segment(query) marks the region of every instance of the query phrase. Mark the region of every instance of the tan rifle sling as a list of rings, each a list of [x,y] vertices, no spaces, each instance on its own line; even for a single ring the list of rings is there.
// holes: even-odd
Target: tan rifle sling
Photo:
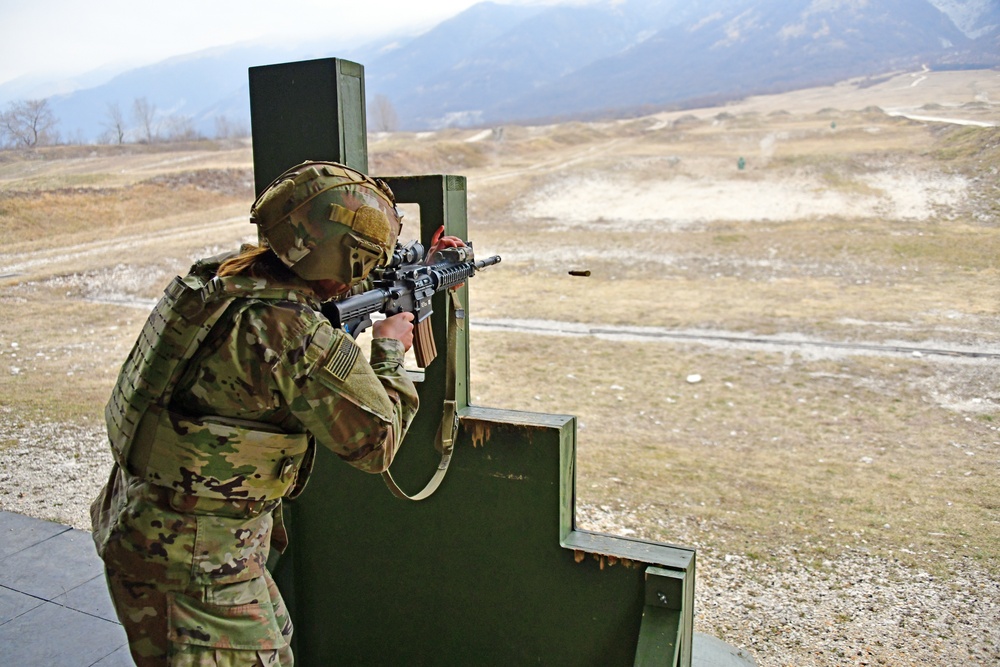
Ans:
[[[465,312],[455,292],[451,291],[451,313],[448,323],[445,378],[445,391],[442,417],[436,436],[435,447],[441,455],[439,464],[433,475],[422,490],[413,495],[406,494],[394,480],[389,470],[382,473],[382,477],[389,490],[398,498],[418,501],[427,499],[437,490],[444,479],[451,461],[459,424],[456,395],[457,349],[457,331],[464,326]]]

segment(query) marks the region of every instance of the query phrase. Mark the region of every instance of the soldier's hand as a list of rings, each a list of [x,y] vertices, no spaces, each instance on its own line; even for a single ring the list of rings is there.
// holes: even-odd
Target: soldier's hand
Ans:
[[[444,226],[440,226],[432,236],[430,248],[427,253],[426,264],[432,264],[437,253],[446,248],[462,247],[466,245],[464,241],[457,237],[444,235]]]
[[[444,227],[443,225],[433,234],[430,248],[427,253],[425,263],[429,265],[434,263],[437,255],[440,251],[449,248],[457,248],[466,246],[465,242],[461,239],[457,237],[444,235]],[[457,290],[465,284],[464,282],[451,287],[450,290]]]
[[[373,323],[372,332],[373,338],[390,338],[398,340],[403,344],[404,350],[408,351],[412,347],[414,334],[414,324],[413,326],[414,315],[409,312],[403,312]]]

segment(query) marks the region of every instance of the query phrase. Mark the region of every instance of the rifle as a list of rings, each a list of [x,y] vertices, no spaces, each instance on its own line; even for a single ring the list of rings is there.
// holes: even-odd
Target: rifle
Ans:
[[[414,349],[419,367],[426,368],[437,354],[430,328],[429,317],[432,313],[432,298],[435,293],[460,285],[481,269],[499,263],[502,258],[498,255],[476,261],[471,243],[463,247],[446,248],[436,253],[432,264],[425,264],[424,248],[418,241],[412,241],[405,245],[397,243],[394,253],[386,266],[373,272],[372,289],[337,301],[324,302],[322,312],[334,326],[340,327],[355,338],[372,324],[371,315],[377,311],[389,316],[404,312],[414,313],[415,338]]]

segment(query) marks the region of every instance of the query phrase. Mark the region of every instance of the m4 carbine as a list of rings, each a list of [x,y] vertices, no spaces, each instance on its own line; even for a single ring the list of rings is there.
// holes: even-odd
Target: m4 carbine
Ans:
[[[432,314],[432,297],[437,292],[459,286],[481,269],[499,263],[502,258],[498,255],[476,261],[471,245],[443,249],[434,254],[430,264],[426,264],[423,246],[418,242],[412,241],[405,245],[398,243],[392,257],[386,266],[373,272],[370,289],[343,299],[324,303],[321,310],[334,326],[342,327],[346,332],[355,338],[372,324],[371,315],[377,311],[389,316],[408,311],[414,314],[415,338],[414,349],[419,367],[426,368],[437,355],[428,317]]]

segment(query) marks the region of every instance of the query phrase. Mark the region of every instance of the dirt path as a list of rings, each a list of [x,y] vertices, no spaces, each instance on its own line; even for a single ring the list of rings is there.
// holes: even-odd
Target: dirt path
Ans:
[[[966,126],[983,127],[994,127],[998,126],[998,122],[988,121],[982,121],[934,116],[930,116],[892,109],[885,109],[887,115],[895,117],[904,117],[913,120],[928,122],[943,123]]]
[[[777,352],[793,349],[807,354],[812,358],[836,359],[848,355],[869,355],[885,357],[926,357],[931,361],[946,361],[960,359],[973,359],[992,364],[1000,358],[1000,346],[993,349],[971,348],[947,344],[928,343],[923,345],[886,343],[877,344],[822,340],[799,335],[771,336],[746,335],[735,332],[698,330],[679,330],[656,327],[616,326],[545,320],[477,319],[472,322],[473,329],[514,332],[538,335],[575,337],[588,336],[607,340],[637,342],[681,342],[733,349],[748,349]]]
[[[616,147],[624,143],[626,139],[612,139],[596,145],[589,145],[585,148],[574,150],[566,150],[549,159],[533,161],[518,169],[492,170],[486,174],[476,176],[474,184],[491,184],[530,175],[537,175],[543,173],[568,169],[594,159],[602,155],[613,154]]]
[[[110,255],[121,258],[129,255],[139,249],[163,249],[164,245],[187,244],[194,240],[203,238],[208,242],[215,243],[221,238],[232,237],[237,238],[248,230],[245,216],[166,229],[159,231],[125,235],[114,238],[91,241],[67,246],[17,253],[0,254],[0,277],[14,277],[46,267],[61,266],[82,260],[93,261],[97,258]]]
[[[666,113],[630,122],[552,127],[470,132],[470,168],[449,162],[419,173],[467,174],[476,245],[504,255],[504,267],[475,281],[473,384],[489,406],[582,415],[578,520],[593,530],[686,544],[698,547],[697,628],[747,648],[764,665],[998,665],[1000,586],[993,575],[997,452],[1000,444],[996,278],[996,211],[991,196],[991,165],[966,171],[934,155],[938,148],[959,156],[978,147],[934,142],[979,132],[926,124],[997,126],[1000,73],[921,73],[748,100],[722,108]],[[106,228],[76,230],[63,246],[0,253],[0,308],[0,508],[88,527],[87,506],[111,467],[100,411],[115,373],[163,282],[194,258],[229,248],[251,234],[243,205],[229,204],[129,226],[118,237]],[[107,188],[169,173],[169,187],[190,187],[199,169],[248,168],[249,148],[224,153],[148,154],[127,159],[32,160],[22,166],[17,187],[97,176]],[[638,261],[671,292],[661,318],[636,320],[652,281],[628,272]],[[423,160],[430,137],[397,148],[406,160]],[[589,283],[566,277],[565,267],[594,269]],[[441,150],[461,159],[453,133]],[[888,119],[870,104],[919,122]],[[655,322],[659,327],[617,325],[636,321]]]

